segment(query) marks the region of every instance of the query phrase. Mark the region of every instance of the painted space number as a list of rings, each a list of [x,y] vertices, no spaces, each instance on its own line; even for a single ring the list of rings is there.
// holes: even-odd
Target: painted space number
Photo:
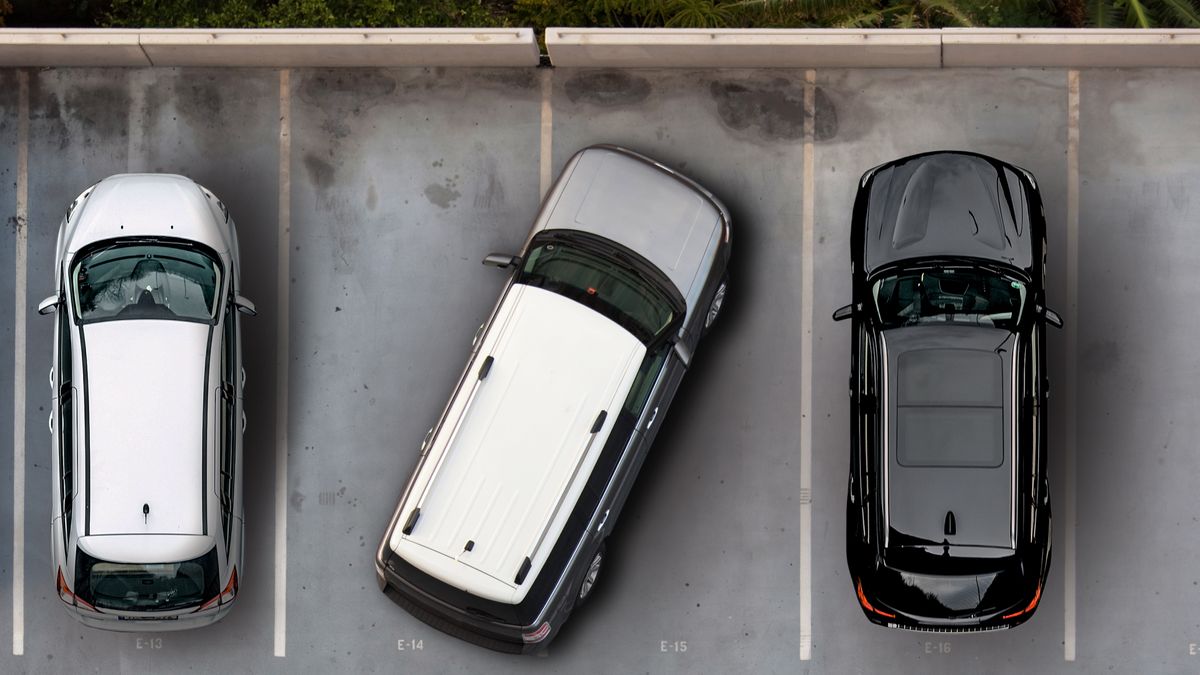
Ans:
[[[397,639],[397,647],[398,651],[423,651],[423,639],[412,639],[408,640],[404,639]]]
[[[145,649],[154,650],[158,650],[163,648],[163,639],[160,637],[137,637],[135,643],[136,649],[141,650]]]
[[[660,642],[660,651],[664,653],[680,653],[687,652],[688,648],[688,644],[686,640],[678,641],[670,641],[664,640]]]
[[[924,641],[924,654],[951,654],[951,642]]]

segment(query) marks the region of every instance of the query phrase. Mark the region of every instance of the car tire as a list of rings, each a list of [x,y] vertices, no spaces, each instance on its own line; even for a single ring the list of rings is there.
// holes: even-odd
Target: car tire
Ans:
[[[594,551],[582,578],[576,594],[575,607],[583,605],[594,593],[595,586],[603,568],[606,555],[606,542],[602,542]]]
[[[705,317],[703,331],[705,335],[709,331],[719,315],[722,308],[727,293],[728,281],[727,273],[722,279],[714,293]]]

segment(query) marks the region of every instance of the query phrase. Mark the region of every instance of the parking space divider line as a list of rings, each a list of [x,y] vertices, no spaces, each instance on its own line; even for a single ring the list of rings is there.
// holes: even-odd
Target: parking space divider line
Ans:
[[[1080,71],[1072,68],[1068,73],[1067,210],[1067,315],[1064,328],[1068,358],[1065,388],[1066,427],[1065,460],[1065,518],[1064,549],[1064,661],[1076,661],[1076,464],[1077,396],[1076,362],[1078,327],[1078,282],[1079,266],[1078,243],[1079,219],[1079,159]]]
[[[17,173],[15,203],[15,296],[14,300],[13,449],[12,617],[12,653],[16,656],[24,655],[24,604],[25,472],[26,364],[26,335],[28,211],[29,84],[27,70],[18,70]]]
[[[812,650],[811,536],[812,504],[811,446],[812,440],[812,380],[813,340],[814,218],[815,178],[814,173],[815,155],[815,94],[816,70],[810,69],[805,72],[804,92],[802,218],[801,341],[801,364],[800,477],[801,481],[800,512],[800,660],[811,660]]]
[[[541,86],[540,126],[539,193],[539,201],[544,198],[551,185],[553,116],[552,101],[553,69],[548,67],[540,68]]]
[[[279,83],[279,195],[278,212],[276,364],[275,467],[274,618],[274,657],[286,657],[287,564],[288,416],[289,332],[290,240],[290,179],[291,157],[290,120],[290,69],[281,69]]]

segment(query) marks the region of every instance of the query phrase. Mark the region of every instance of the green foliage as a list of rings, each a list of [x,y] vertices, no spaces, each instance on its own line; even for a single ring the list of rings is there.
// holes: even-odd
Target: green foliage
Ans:
[[[17,0],[0,0],[0,24],[37,25],[139,27],[211,27],[230,28],[447,26],[452,27],[532,26],[541,31],[548,26],[745,28],[822,27],[873,28],[935,28],[953,26],[1022,27],[1089,25],[1099,27],[1200,27],[1200,0]]]
[[[127,27],[202,27],[295,28],[429,26],[489,26],[504,25],[503,16],[494,12],[492,3],[479,0],[112,0],[110,8],[100,21],[101,25]]]
[[[1101,28],[1134,28],[1177,27],[1200,28],[1200,2],[1196,0],[1088,0],[1086,6],[1086,21],[1091,26]]]

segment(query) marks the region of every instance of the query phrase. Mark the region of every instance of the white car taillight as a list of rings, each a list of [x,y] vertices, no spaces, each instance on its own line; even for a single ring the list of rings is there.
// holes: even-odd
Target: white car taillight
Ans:
[[[75,606],[82,606],[95,612],[95,607],[89,603],[79,598],[72,592],[67,583],[63,574],[61,567],[58,567],[56,584],[58,593],[61,600],[70,605]]]
[[[207,601],[195,611],[202,611],[208,609],[217,604],[226,604],[233,601],[238,591],[238,576],[236,566],[232,570],[230,578],[224,590],[218,595]]]

